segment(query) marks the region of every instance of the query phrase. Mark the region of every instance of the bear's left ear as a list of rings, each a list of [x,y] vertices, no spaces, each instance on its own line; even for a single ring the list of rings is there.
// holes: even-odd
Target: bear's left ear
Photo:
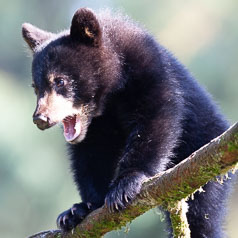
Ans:
[[[22,26],[22,35],[24,39],[32,51],[35,52],[36,48],[47,40],[49,40],[53,35],[53,33],[47,32],[40,29],[28,23],[24,23]]]
[[[95,46],[100,46],[101,42],[102,34],[101,28],[97,19],[95,15],[90,9],[86,8],[82,8],[78,10],[77,10],[73,17],[70,30],[70,35],[73,40],[76,41]]]

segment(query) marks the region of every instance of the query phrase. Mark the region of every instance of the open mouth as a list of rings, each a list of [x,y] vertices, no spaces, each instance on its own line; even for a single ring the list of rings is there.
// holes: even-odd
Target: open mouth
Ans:
[[[64,136],[67,142],[72,142],[77,138],[78,138],[81,132],[81,123],[79,115],[74,115],[72,116],[68,116],[64,119],[63,120],[64,132]]]

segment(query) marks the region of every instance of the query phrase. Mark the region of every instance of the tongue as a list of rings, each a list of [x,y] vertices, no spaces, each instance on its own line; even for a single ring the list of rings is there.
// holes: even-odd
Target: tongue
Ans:
[[[64,130],[64,136],[67,142],[71,142],[75,140],[80,134],[81,130],[81,123],[78,117],[75,115],[76,116],[71,116],[66,118],[63,120]]]

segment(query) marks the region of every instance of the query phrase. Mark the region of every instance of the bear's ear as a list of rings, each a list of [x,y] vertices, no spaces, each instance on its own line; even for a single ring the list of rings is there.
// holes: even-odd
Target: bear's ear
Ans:
[[[75,41],[81,42],[86,44],[90,44],[94,46],[100,46],[101,42],[102,33],[101,30],[99,23],[95,15],[90,9],[86,8],[82,8],[78,10],[77,10],[73,17],[70,30],[70,34],[71,38]]]
[[[22,26],[22,34],[24,39],[32,51],[35,52],[36,48],[40,45],[47,40],[49,40],[53,35],[53,34],[42,30],[28,23],[24,23]]]

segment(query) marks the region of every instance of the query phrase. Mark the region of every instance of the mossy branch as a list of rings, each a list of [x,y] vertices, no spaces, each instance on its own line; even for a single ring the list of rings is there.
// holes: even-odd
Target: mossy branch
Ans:
[[[190,238],[190,232],[189,225],[188,223],[186,214],[188,210],[188,206],[184,198],[182,200],[176,203],[174,207],[171,206],[171,205],[167,208],[168,212],[169,210],[171,222],[173,230],[173,236],[177,238]]]
[[[172,223],[175,237],[189,237],[189,231],[183,207],[184,203],[183,199],[194,193],[198,189],[209,181],[220,175],[225,175],[231,169],[236,169],[238,161],[238,122],[224,133],[191,155],[175,167],[157,175],[150,179],[144,181],[140,194],[136,198],[131,205],[121,212],[110,213],[107,208],[103,206],[89,214],[84,220],[73,232],[66,234],[58,230],[42,232],[29,238],[53,238],[57,237],[62,238],[94,238],[101,237],[108,232],[114,230],[119,229],[126,224],[150,209],[157,206],[162,206],[171,212]]]

